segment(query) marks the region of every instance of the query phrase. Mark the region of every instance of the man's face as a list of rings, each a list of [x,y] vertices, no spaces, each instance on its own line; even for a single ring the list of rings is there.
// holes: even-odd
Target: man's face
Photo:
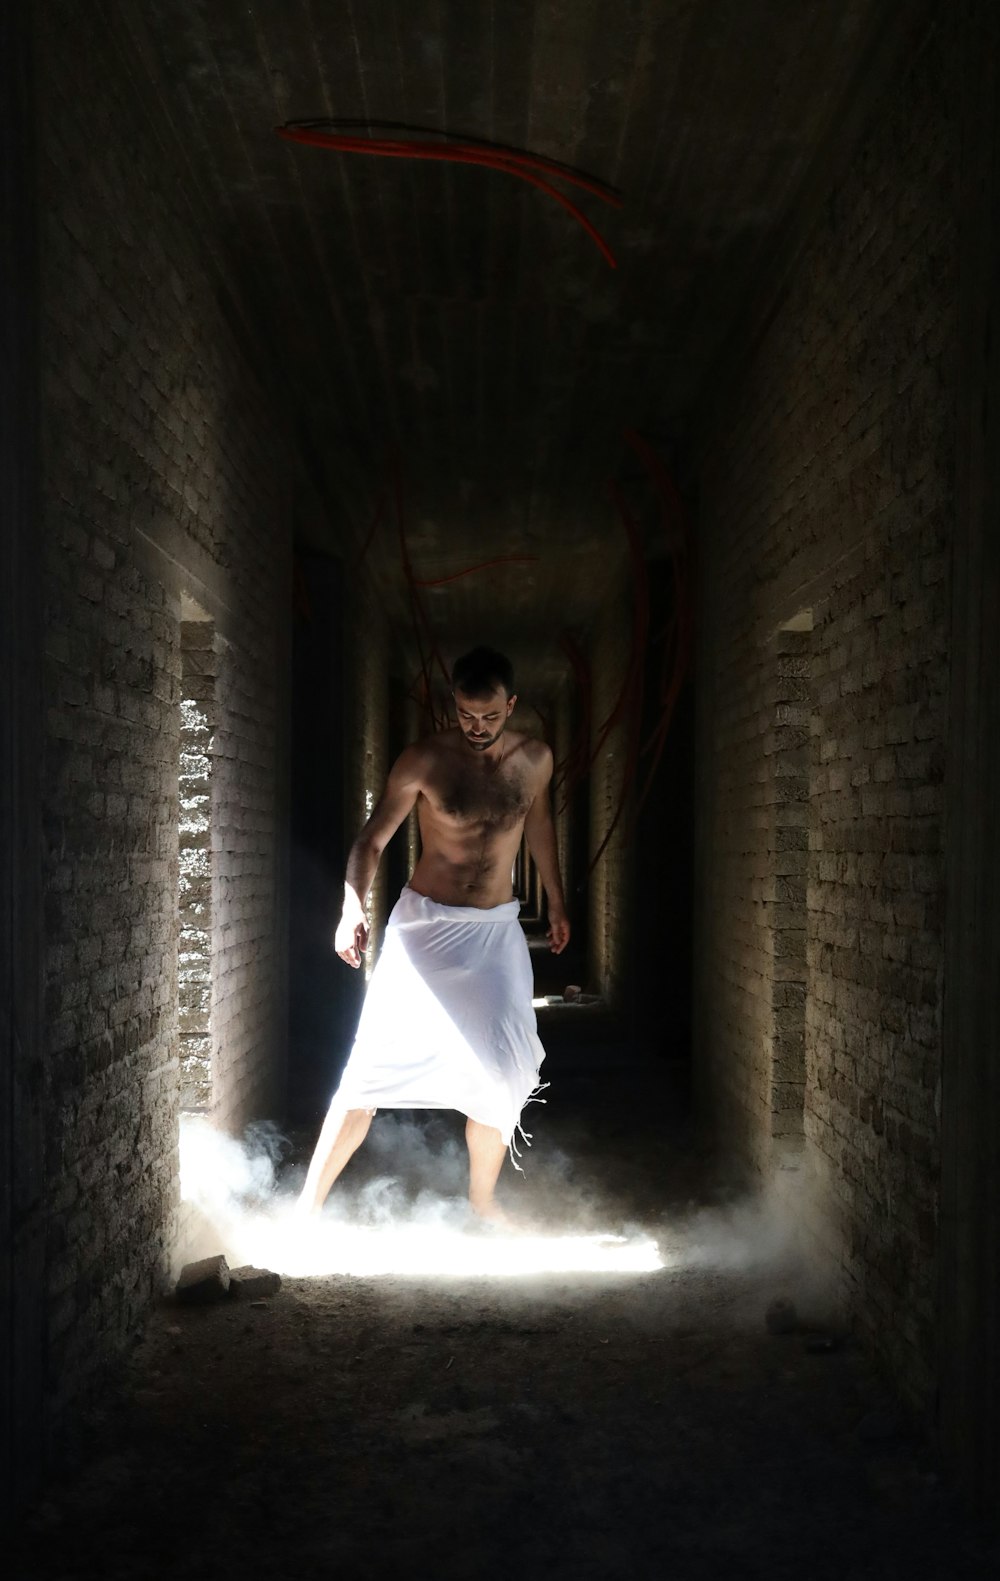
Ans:
[[[502,734],[515,704],[516,696],[508,698],[502,686],[498,686],[488,697],[471,698],[459,690],[455,690],[454,697],[458,724],[471,748],[478,752],[486,751]]]

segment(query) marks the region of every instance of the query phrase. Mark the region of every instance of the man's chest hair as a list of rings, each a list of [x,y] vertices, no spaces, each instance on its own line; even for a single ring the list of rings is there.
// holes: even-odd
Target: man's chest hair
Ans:
[[[445,816],[466,822],[491,824],[501,828],[511,827],[525,816],[531,804],[531,795],[526,774],[517,768],[494,771],[476,763],[464,765],[450,763],[443,766],[428,788],[432,802]]]

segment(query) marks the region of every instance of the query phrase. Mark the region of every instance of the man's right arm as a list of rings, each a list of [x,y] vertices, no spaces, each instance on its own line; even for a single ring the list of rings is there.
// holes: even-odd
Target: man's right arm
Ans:
[[[390,772],[382,795],[366,824],[351,847],[346,868],[343,912],[335,934],[335,952],[352,967],[359,968],[361,954],[368,944],[368,927],[364,905],[373,881],[382,852],[415,804],[422,785],[425,757],[420,745],[415,745],[404,750]]]

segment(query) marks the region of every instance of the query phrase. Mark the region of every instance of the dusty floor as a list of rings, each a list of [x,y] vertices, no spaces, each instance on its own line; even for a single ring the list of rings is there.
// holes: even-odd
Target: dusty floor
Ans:
[[[626,1071],[613,1104],[596,1073],[563,1078],[537,1125],[527,1181],[505,1180],[507,1204],[556,1231],[616,1234],[612,1252],[655,1238],[666,1265],[659,1271],[431,1277],[289,1277],[272,1301],[185,1310],[167,1302],[152,1320],[123,1386],[95,1421],[90,1460],[68,1485],[52,1487],[34,1509],[10,1573],[19,1581],[270,1576],[605,1578],[888,1578],[981,1578],[998,1573],[997,1541],[961,1520],[939,1478],[932,1453],[908,1431],[857,1346],[817,1349],[816,1333],[769,1334],[763,1312],[775,1296],[791,1296],[814,1328],[823,1319],[822,1298],[792,1262],[781,1226],[731,1198],[696,1153],[678,1119],[666,1147],[664,1115],[678,1108],[660,1076]],[[436,1156],[453,1186],[461,1170],[456,1132],[439,1116],[422,1126],[388,1117],[367,1158],[360,1154],[334,1214],[368,1218],[374,1236],[393,1214],[418,1242]],[[490,1255],[491,1238],[464,1227],[453,1204],[446,1231],[463,1267]],[[411,1179],[390,1183],[398,1160]]]

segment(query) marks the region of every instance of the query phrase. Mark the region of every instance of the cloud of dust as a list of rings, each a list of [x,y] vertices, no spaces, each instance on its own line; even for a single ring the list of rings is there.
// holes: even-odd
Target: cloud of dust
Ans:
[[[661,1266],[656,1244],[645,1229],[603,1218],[593,1197],[575,1189],[570,1157],[547,1141],[543,1152],[523,1151],[524,1176],[506,1166],[497,1198],[518,1225],[514,1233],[483,1228],[467,1205],[468,1165],[461,1118],[430,1113],[417,1118],[390,1112],[376,1116],[366,1141],[335,1186],[322,1215],[304,1219],[294,1209],[305,1171],[304,1163],[285,1163],[292,1145],[273,1125],[256,1124],[239,1140],[216,1130],[201,1117],[185,1116],[181,1134],[181,1183],[185,1209],[178,1263],[223,1251],[232,1264],[248,1262],[289,1273],[452,1275],[595,1272],[649,1272]]]
[[[694,1172],[695,1197],[687,1197],[659,1158],[654,1179],[650,1159],[634,1160],[631,1176],[623,1172],[621,1152],[593,1154],[589,1133],[565,1134],[566,1147],[547,1134],[522,1154],[523,1176],[504,1165],[497,1199],[518,1226],[516,1233],[483,1231],[466,1203],[468,1164],[461,1117],[451,1114],[384,1112],[376,1117],[365,1142],[335,1185],[321,1216],[303,1219],[294,1211],[306,1164],[275,1126],[258,1123],[238,1141],[196,1116],[185,1117],[181,1140],[181,1176],[185,1215],[178,1263],[223,1251],[232,1265],[251,1263],[287,1274],[407,1275],[421,1277],[670,1272],[687,1275],[732,1307],[744,1301],[747,1321],[759,1326],[763,1308],[779,1296],[791,1300],[803,1325],[828,1328],[838,1322],[842,1293],[819,1231],[825,1194],[805,1167],[777,1170],[771,1184],[753,1189],[714,1185],[705,1170]]]
[[[715,1188],[711,1201],[691,1201],[666,1213],[658,1237],[665,1262],[673,1268],[706,1275],[740,1275],[747,1313],[755,1324],[759,1322],[762,1306],[780,1298],[793,1303],[795,1325],[806,1328],[839,1328],[844,1320],[844,1295],[841,1276],[826,1246],[829,1229],[827,1195],[804,1161],[797,1168],[777,1168],[770,1179],[756,1184]]]

